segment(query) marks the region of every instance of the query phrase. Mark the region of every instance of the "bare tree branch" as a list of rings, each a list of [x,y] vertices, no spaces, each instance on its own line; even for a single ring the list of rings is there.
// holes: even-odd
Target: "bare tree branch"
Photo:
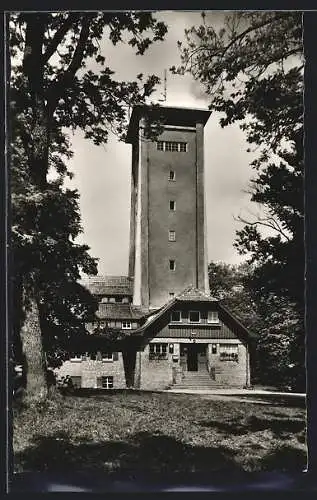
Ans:
[[[50,118],[52,117],[63,90],[69,86],[78,70],[81,66],[87,41],[89,36],[90,26],[93,15],[91,14],[85,14],[82,18],[82,27],[73,57],[68,67],[60,77],[52,82],[47,93],[47,100]]]
[[[63,40],[65,36],[74,23],[80,18],[78,13],[71,12],[61,26],[56,32],[52,39],[51,43],[47,47],[42,59],[44,64],[46,64],[50,58],[56,51],[58,46]]]
[[[244,224],[251,226],[260,226],[267,227],[275,231],[288,241],[291,241],[291,238],[285,233],[277,222],[273,217],[262,217],[264,218],[259,217],[257,221],[252,221],[245,219],[239,215],[238,217],[234,217],[235,220]]]

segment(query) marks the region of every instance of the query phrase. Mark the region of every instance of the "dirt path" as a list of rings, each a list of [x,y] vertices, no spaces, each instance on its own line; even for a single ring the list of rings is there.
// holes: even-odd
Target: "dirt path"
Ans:
[[[276,400],[283,398],[288,400],[304,402],[305,400],[305,394],[299,393],[289,393],[277,392],[261,390],[257,391],[245,390],[235,390],[231,389],[217,390],[175,390],[171,389],[167,391],[167,393],[178,394],[190,394],[199,396],[204,399],[217,401],[230,401],[268,405],[274,404]]]

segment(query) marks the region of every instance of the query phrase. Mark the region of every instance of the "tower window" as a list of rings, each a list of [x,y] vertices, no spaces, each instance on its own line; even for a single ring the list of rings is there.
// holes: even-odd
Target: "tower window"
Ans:
[[[175,171],[171,170],[169,173],[169,181],[175,181]]]
[[[174,200],[170,200],[169,203],[169,207],[170,211],[175,211],[176,209],[176,202]]]
[[[175,260],[169,260],[169,269],[173,271],[175,270],[176,266]]]
[[[169,292],[169,296],[171,300],[175,295],[175,293],[173,292]]]
[[[187,143],[183,142],[169,141],[158,141],[157,144],[157,150],[161,151],[178,152],[187,152]]]
[[[176,241],[176,232],[174,230],[170,230],[169,233],[169,241]]]

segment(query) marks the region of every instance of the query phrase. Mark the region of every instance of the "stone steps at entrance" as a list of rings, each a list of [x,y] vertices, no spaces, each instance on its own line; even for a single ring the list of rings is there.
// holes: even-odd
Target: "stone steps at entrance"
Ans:
[[[185,372],[182,380],[172,385],[170,389],[192,389],[190,390],[211,389],[222,388],[223,385],[212,379],[207,371],[201,372]]]

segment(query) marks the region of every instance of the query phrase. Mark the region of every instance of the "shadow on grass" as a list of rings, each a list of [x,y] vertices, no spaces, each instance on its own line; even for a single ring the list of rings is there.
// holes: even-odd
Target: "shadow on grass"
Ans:
[[[276,448],[264,458],[261,463],[261,467],[263,471],[271,471],[278,468],[280,471],[295,472],[302,472],[306,468],[307,462],[307,455],[304,451],[300,449],[294,448],[288,445],[283,445]]]
[[[208,422],[204,421],[200,422],[201,427],[210,427],[225,434],[230,434],[235,436],[239,436],[252,433],[252,432],[271,431],[275,437],[284,440],[296,435],[299,442],[304,443],[305,441],[305,422],[301,419],[279,418],[275,416],[272,418],[269,417],[263,418],[252,416],[245,419],[242,417],[229,423],[213,420]]]
[[[242,418],[229,423],[217,421],[211,421],[207,422],[203,421],[199,424],[204,427],[211,427],[226,434],[239,435],[268,430],[272,432],[276,437],[281,439],[290,437],[289,436],[305,431],[305,423],[302,419],[276,418],[261,418],[254,416],[252,416],[246,419]]]
[[[306,408],[306,398],[298,396],[291,395],[293,394],[283,396],[272,393],[273,394],[267,394],[263,395],[259,394],[239,395],[239,399],[248,401],[250,398],[255,404],[256,402],[269,404],[273,407],[278,407],[282,406],[292,408]]]
[[[30,447],[14,455],[16,472],[29,471],[90,471],[109,473],[122,473],[133,476],[159,474],[186,474],[194,472],[203,473],[229,471],[233,473],[241,471],[241,467],[234,461],[234,451],[222,447],[212,448],[200,446],[191,446],[166,435],[141,432],[134,435],[127,441],[108,441],[92,442],[87,438],[83,438],[78,442],[72,442],[66,432],[60,432],[44,437],[40,436],[35,439]]]

